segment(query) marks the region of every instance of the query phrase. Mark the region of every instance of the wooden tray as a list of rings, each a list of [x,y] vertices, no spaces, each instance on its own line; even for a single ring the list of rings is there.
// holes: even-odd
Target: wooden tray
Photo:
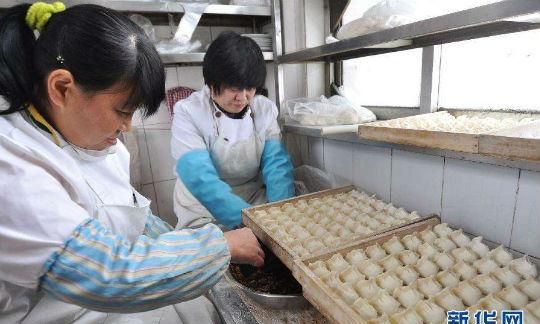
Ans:
[[[242,216],[243,224],[251,229],[254,233],[288,268],[292,270],[294,266],[294,260],[300,258],[296,253],[286,248],[280,241],[275,238],[273,233],[267,231],[259,224],[255,221],[254,214],[256,211],[268,209],[272,207],[279,207],[287,203],[302,200],[316,198],[348,192],[354,190],[355,186],[349,186],[341,187],[304,195],[273,203],[270,203],[249,208],[242,210]],[[312,254],[312,257],[327,253],[343,247],[352,242],[359,242],[376,235],[390,231],[405,226],[419,222],[426,218],[421,218],[408,222],[385,228],[366,237],[358,236],[352,236],[347,239],[343,239],[339,247],[322,249]]]
[[[365,124],[359,126],[359,137],[365,139],[422,147],[443,149],[471,153],[479,153],[479,134],[456,133],[439,131],[434,131],[375,126],[380,122],[374,122]],[[422,115],[417,115],[396,119],[397,120],[415,120],[422,117]],[[437,112],[432,114],[442,114],[446,112]]]
[[[293,273],[294,277],[299,281],[303,288],[303,293],[307,300],[313,305],[326,317],[334,323],[343,324],[363,324],[365,323],[356,312],[339,297],[317,276],[312,271],[309,267],[309,264],[319,260],[326,260],[336,253],[340,253],[345,255],[352,250],[383,242],[394,236],[401,238],[414,232],[418,232],[431,227],[440,223],[440,218],[436,216],[432,216],[419,222],[377,235],[363,239],[333,251],[313,257],[295,260],[294,264]]]
[[[506,157],[510,159],[515,159],[535,161],[540,161],[540,121],[536,121],[529,124],[523,125],[508,129],[503,130],[480,136],[479,143],[479,152],[482,154]]]

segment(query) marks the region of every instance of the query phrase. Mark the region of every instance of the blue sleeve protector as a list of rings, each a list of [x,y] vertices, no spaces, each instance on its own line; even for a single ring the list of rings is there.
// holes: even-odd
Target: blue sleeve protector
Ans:
[[[177,160],[176,169],[177,173],[185,186],[191,193],[216,219],[220,223],[230,228],[232,228],[241,224],[241,210],[250,206],[247,202],[232,192],[232,188],[226,183],[220,179],[217,171],[207,150],[194,150],[185,154]]]
[[[261,159],[261,168],[264,182],[266,186],[266,194],[269,202],[273,202],[293,197],[295,192],[294,188],[293,167],[289,155],[279,140],[274,139],[265,141],[264,148]]]

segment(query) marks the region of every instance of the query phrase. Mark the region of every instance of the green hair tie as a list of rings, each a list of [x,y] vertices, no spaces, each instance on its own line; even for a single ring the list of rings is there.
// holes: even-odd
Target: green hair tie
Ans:
[[[26,23],[32,30],[36,29],[41,32],[44,27],[47,23],[53,14],[61,12],[65,10],[65,5],[61,2],[56,2],[49,4],[42,2],[37,2],[32,4],[28,10],[26,16]]]

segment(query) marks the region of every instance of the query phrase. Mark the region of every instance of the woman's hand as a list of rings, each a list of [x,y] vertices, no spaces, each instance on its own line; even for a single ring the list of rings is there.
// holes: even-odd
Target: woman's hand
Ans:
[[[260,267],[264,264],[264,253],[251,229],[247,228],[240,229],[229,231],[224,233],[225,238],[227,241],[231,256],[231,262],[239,264],[247,264]]]

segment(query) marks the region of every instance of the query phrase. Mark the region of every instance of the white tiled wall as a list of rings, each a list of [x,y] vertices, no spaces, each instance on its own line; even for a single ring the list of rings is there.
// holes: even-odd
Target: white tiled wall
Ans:
[[[352,179],[355,185],[388,201],[411,210],[417,210],[424,215],[432,213],[439,214],[444,222],[448,222],[451,226],[460,227],[471,234],[482,235],[488,240],[510,247],[516,251],[540,258],[540,180],[540,173],[493,165],[441,157],[376,146],[347,143],[340,141],[313,138],[309,140],[310,146],[309,164],[320,166],[342,179]]]
[[[470,233],[483,236],[490,240],[509,246],[514,212],[519,170],[515,169],[489,165],[479,163],[450,159],[446,159],[442,216],[443,220],[460,227]]]
[[[441,214],[441,198],[443,183],[443,175],[444,159],[441,157],[415,153],[399,150],[393,150],[392,157],[392,165],[391,200],[394,205],[398,205],[410,210],[417,210],[421,215]]]
[[[530,247],[533,247],[536,252],[535,256],[540,256],[540,172],[521,171],[519,179],[519,186],[516,204],[516,210],[514,218],[513,228],[510,246],[514,249],[520,251],[531,251]]]
[[[352,173],[353,163],[352,144],[350,143],[337,141],[325,140],[324,145],[324,165],[326,170],[334,175],[336,180],[339,185],[343,185],[352,184]]]
[[[391,201],[391,166],[392,160],[391,153],[391,149],[359,144],[353,145],[353,181],[354,185],[365,190],[367,192],[375,195],[386,201]]]

